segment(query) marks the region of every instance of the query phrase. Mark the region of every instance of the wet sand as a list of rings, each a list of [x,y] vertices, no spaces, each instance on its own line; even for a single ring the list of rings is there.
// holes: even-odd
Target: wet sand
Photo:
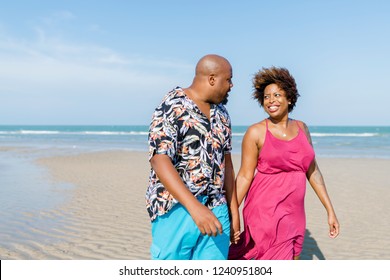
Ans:
[[[148,181],[149,165],[146,152],[112,151],[106,151],[62,156],[49,156],[35,159],[33,164],[46,171],[39,179],[44,184],[50,185],[54,190],[52,197],[58,196],[65,198],[47,209],[24,211],[18,218],[19,227],[12,223],[0,224],[0,234],[7,240],[6,244],[0,245],[0,259],[36,259],[40,260],[57,259],[110,259],[145,260],[149,259],[149,248],[151,240],[150,223],[145,207],[144,196]],[[390,225],[387,221],[390,210],[390,160],[378,159],[349,159],[321,158],[318,161],[327,185],[328,191],[341,224],[341,234],[336,240],[329,239],[326,213],[311,187],[307,187],[306,202],[307,228],[301,259],[355,260],[367,260],[390,259]],[[233,155],[236,173],[240,164],[240,155]],[[10,210],[15,211],[10,205],[8,215],[9,219],[14,218]]]

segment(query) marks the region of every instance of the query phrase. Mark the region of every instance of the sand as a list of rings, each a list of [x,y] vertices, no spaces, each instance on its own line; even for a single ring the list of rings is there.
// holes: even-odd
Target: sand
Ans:
[[[72,186],[60,192],[68,198],[53,209],[36,214],[42,220],[49,217],[58,221],[57,226],[46,231],[38,228],[32,224],[23,234],[23,238],[6,247],[0,246],[0,259],[6,260],[17,259],[58,260],[107,259],[145,260],[149,259],[149,248],[151,239],[149,218],[146,211],[144,197],[148,182],[149,168],[147,153],[143,152],[117,151],[106,151],[63,156],[53,156],[37,159],[34,163],[48,171],[42,182],[66,183]],[[302,259],[353,260],[390,260],[390,224],[387,219],[390,212],[390,160],[380,159],[348,159],[320,158],[318,161],[326,182],[328,190],[341,225],[341,235],[335,240],[329,238],[326,213],[310,186],[307,187],[306,201],[307,229]],[[233,155],[236,173],[240,164],[240,155]],[[38,241],[33,238],[37,232],[46,237]],[[29,215],[24,215],[24,223],[28,224],[33,218]],[[0,226],[0,231],[10,231],[4,226]]]

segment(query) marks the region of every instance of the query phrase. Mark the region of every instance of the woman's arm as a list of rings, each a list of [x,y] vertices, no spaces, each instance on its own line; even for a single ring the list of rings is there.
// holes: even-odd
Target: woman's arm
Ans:
[[[239,240],[240,226],[240,220],[238,207],[237,200],[237,196],[235,184],[235,178],[234,169],[232,161],[231,154],[225,154],[225,171],[224,188],[226,191],[226,195],[227,203],[229,208],[229,212],[231,220],[231,225],[230,236],[231,242],[235,243]]]
[[[338,236],[340,226],[326,188],[325,182],[322,174],[317,163],[315,157],[309,168],[306,174],[308,181],[326,210],[328,215],[329,235],[332,239]],[[312,142],[311,138],[310,133],[306,125],[302,122],[307,138],[312,146]]]
[[[261,123],[260,124],[256,124],[249,127],[243,138],[242,145],[241,162],[241,166],[236,179],[237,197],[238,206],[241,204],[248,191],[254,176],[255,171],[261,146],[260,139],[262,139],[264,134]]]

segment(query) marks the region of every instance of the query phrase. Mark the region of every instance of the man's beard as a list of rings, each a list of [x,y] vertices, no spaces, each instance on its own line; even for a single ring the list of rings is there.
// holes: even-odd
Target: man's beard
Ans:
[[[222,100],[220,104],[225,105],[228,103],[228,97],[225,97],[224,100]]]

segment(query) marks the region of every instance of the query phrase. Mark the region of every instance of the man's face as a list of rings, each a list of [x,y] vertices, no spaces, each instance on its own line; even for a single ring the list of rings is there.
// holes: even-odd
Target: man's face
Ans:
[[[214,76],[215,82],[215,95],[214,100],[215,98],[215,103],[217,104],[221,103],[225,105],[227,103],[228,99],[228,94],[233,86],[232,79],[232,70],[230,65],[225,65],[227,66],[223,67],[219,74]]]

